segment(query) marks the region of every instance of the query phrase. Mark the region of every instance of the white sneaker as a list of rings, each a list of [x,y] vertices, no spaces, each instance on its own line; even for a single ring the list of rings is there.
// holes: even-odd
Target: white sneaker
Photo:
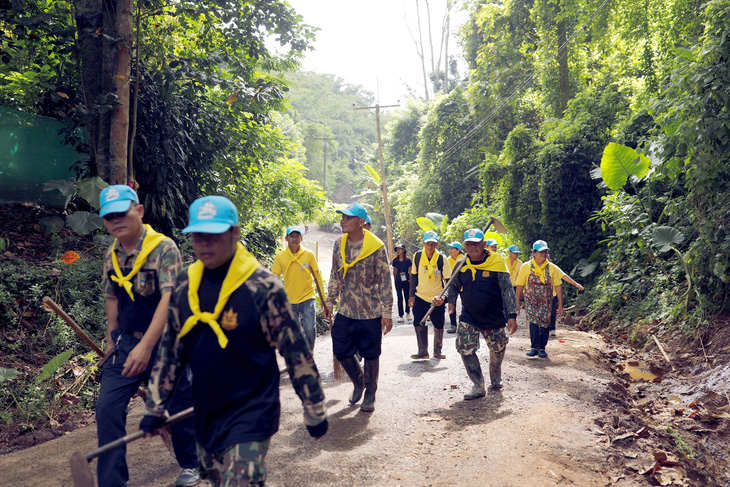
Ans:
[[[412,318],[410,313],[406,313],[405,317],[407,321],[408,320],[411,320]]]
[[[404,319],[401,315],[398,319],[399,324],[400,323],[404,323]]]
[[[199,470],[196,468],[183,468],[176,481],[176,487],[189,486],[193,486],[200,482],[201,478]]]
[[[556,332],[555,330],[551,330],[549,333],[549,336],[552,337],[556,337]]]

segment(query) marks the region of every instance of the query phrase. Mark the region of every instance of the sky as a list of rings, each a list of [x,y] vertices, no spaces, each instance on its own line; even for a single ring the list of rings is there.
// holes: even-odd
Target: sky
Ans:
[[[418,34],[415,0],[288,0],[296,12],[303,16],[304,23],[320,28],[313,51],[308,52],[303,62],[303,70],[337,75],[349,83],[362,85],[366,89],[376,95],[376,100],[381,106],[404,103],[408,97],[408,85],[419,96],[423,96],[423,77],[420,60],[411,34],[417,38]],[[446,0],[430,0],[434,40],[434,51],[438,53],[441,25],[446,9]],[[464,15],[452,6],[451,35],[449,42],[449,55],[459,54],[460,50],[455,37],[456,27],[463,22]],[[420,0],[423,30],[426,26],[424,0]],[[427,70],[430,63],[430,56],[427,60]]]

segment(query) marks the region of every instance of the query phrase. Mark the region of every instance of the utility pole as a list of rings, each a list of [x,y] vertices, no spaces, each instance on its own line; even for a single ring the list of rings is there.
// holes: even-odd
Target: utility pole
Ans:
[[[327,174],[326,170],[327,150],[327,141],[332,140],[336,140],[336,138],[318,137],[310,137],[313,139],[320,140],[324,140],[323,161],[323,189],[327,192]]]
[[[366,110],[375,109],[378,143],[378,149],[381,178],[381,188],[384,204],[384,213],[386,225],[386,230],[388,243],[386,251],[388,256],[388,262],[392,261],[392,254],[394,250],[392,236],[391,223],[387,193],[386,176],[382,143],[380,121],[380,108],[386,108],[397,107],[400,105],[393,105],[381,106],[377,103],[375,106],[367,107],[355,107],[354,110]]]

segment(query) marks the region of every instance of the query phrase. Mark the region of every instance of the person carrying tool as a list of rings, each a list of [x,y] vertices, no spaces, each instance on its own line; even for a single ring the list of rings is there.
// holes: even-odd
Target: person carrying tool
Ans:
[[[413,311],[415,332],[419,351],[410,358],[416,360],[428,359],[428,326],[420,323],[428,311],[434,297],[438,296],[444,288],[444,279],[451,278],[451,268],[446,258],[436,250],[439,238],[435,231],[425,231],[423,238],[424,249],[417,251],[414,255],[411,280],[409,304]],[[445,313],[445,307],[443,303],[434,309],[430,316],[434,329],[434,358],[441,359],[447,358],[442,353]]]
[[[410,320],[410,308],[408,302],[409,294],[410,278],[412,263],[411,259],[407,255],[406,247],[402,244],[395,245],[396,255],[392,262],[393,273],[395,284],[399,319],[399,323],[404,323],[404,303],[405,305],[405,318]]]
[[[313,350],[316,336],[316,321],[315,290],[312,276],[315,275],[320,289],[324,288],[319,268],[314,253],[301,245],[303,232],[298,226],[289,226],[286,231],[287,248],[277,254],[272,265],[271,271],[280,278],[283,274],[285,290],[293,309],[295,318],[302,328],[310,348]]]
[[[331,331],[334,355],[342,365],[355,387],[349,401],[353,406],[363,397],[360,411],[371,412],[375,410],[375,399],[378,383],[382,336],[393,328],[392,313],[393,299],[390,269],[384,244],[378,237],[363,228],[368,213],[360,203],[353,202],[344,209],[336,211],[342,214],[340,224],[344,235],[335,241],[327,300],[324,310],[325,319],[330,319],[335,304],[339,298],[339,307]],[[364,358],[364,371],[356,357],[357,352]]]
[[[557,312],[560,316],[564,315],[563,306],[562,283],[558,267],[547,260],[549,249],[547,243],[542,240],[537,240],[533,245],[532,250],[533,258],[522,266],[516,281],[517,314],[520,312],[520,300],[524,292],[526,313],[530,331],[531,349],[525,354],[530,357],[538,356],[542,358],[547,358],[546,346],[548,342],[550,318],[553,296],[557,296],[558,304]]]
[[[432,300],[434,305],[441,305],[447,299],[449,308],[453,308],[456,296],[461,295],[462,306],[457,333],[456,346],[473,386],[470,392],[464,395],[464,400],[472,400],[486,395],[481,367],[476,353],[479,349],[479,334],[483,336],[490,351],[489,370],[491,389],[502,389],[501,368],[509,338],[505,331],[505,323],[511,336],[517,329],[515,295],[504,260],[500,255],[486,250],[486,244],[482,230],[474,228],[466,231],[464,235],[467,257],[458,274],[451,281],[442,298],[436,297]]]
[[[102,289],[106,301],[107,329],[107,358],[102,367],[101,383],[96,409],[98,445],[102,446],[125,435],[125,428],[128,404],[142,383],[148,379],[159,339],[167,320],[168,304],[176,276],[182,265],[180,254],[175,242],[142,223],[145,207],[139,203],[138,194],[127,185],[112,185],[100,192],[100,215],[109,234],[116,238],[105,255]],[[192,417],[171,426],[171,437],[176,459],[182,470],[176,481],[177,486],[195,485],[200,479],[199,466],[194,445],[194,425]],[[128,485],[129,473],[126,461],[126,446],[101,454],[98,459],[97,472],[100,485],[116,487]],[[192,406],[192,391],[190,370],[182,372],[178,388],[170,403],[172,414]]]
[[[448,262],[452,270],[455,268],[457,262],[461,259],[464,254],[462,244],[456,240],[447,245],[449,252]],[[456,333],[457,329],[456,302],[454,300],[454,307],[449,306],[447,307],[450,321],[450,327],[446,332],[450,334]]]
[[[240,231],[236,207],[225,197],[207,196],[195,200],[190,207],[190,221],[183,233],[192,233],[193,249],[198,260],[178,275],[170,300],[169,319],[163,335],[150,381],[146,412],[139,429],[149,433],[164,421],[170,398],[180,380],[179,371],[189,363],[195,378],[193,390],[197,450],[205,476],[215,485],[242,485],[263,486],[267,476],[264,460],[272,435],[278,430],[280,411],[279,388],[280,376],[274,349],[278,350],[286,362],[291,382],[303,404],[305,424],[310,435],[316,438],[323,436],[328,429],[323,390],[318,371],[301,329],[294,320],[292,309],[281,281],[271,272],[263,268],[239,241]]]

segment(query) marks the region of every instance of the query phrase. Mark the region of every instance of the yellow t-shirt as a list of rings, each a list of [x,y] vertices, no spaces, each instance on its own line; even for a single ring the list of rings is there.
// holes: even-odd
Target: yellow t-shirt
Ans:
[[[309,269],[311,267],[323,292],[324,288],[321,275],[313,252],[301,246],[296,255],[293,255],[288,247],[283,251],[276,255],[271,271],[280,278],[283,273],[284,287],[290,302],[294,305],[314,298],[316,292],[312,278],[312,274]]]
[[[564,275],[558,266],[551,262],[548,264],[553,292],[553,296],[557,295],[555,287],[562,284],[562,275]],[[517,286],[525,286],[531,271],[530,261],[529,261],[522,264],[518,275],[514,285]]]
[[[460,254],[458,258],[457,259],[453,259],[450,255],[448,258],[448,260],[450,267],[450,269],[453,271],[457,262],[462,258],[464,254]]]
[[[508,256],[505,260],[508,270],[510,274],[510,279],[513,286],[516,286],[516,281],[519,273],[524,262],[518,258],[512,263]]]
[[[441,293],[445,284],[451,276],[451,269],[448,258],[444,256],[435,250],[435,255],[440,255],[443,259],[443,276],[438,267],[438,259],[436,262],[433,279],[430,277],[427,266],[421,264],[420,258],[418,259],[414,257],[411,274],[418,274],[418,284],[415,295],[431,304],[432,299]],[[422,249],[420,252],[426,253]],[[444,282],[442,283],[442,277]]]

